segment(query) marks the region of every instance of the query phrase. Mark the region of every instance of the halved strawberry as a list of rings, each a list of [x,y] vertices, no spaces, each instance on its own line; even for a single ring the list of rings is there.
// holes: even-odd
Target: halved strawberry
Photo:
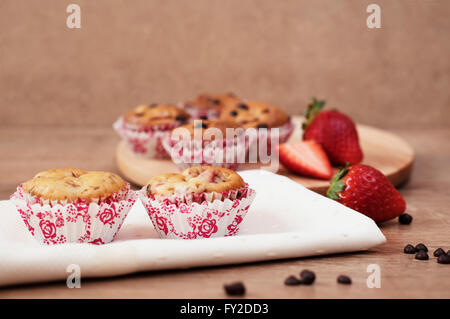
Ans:
[[[297,143],[289,144],[282,144],[278,146],[280,162],[288,169],[299,174],[324,179],[330,179],[332,176],[332,170],[330,162],[324,150],[318,143],[313,140],[308,140]]]

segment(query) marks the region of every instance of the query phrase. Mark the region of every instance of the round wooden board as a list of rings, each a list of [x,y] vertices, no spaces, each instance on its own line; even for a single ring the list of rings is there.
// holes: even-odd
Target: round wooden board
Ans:
[[[386,175],[394,185],[398,186],[404,182],[409,178],[414,160],[414,151],[410,145],[402,139],[396,135],[383,130],[363,125],[357,125],[361,145],[364,155],[363,163],[370,165],[378,169]],[[135,184],[142,186],[152,177],[162,173],[179,171],[176,165],[170,160],[148,159],[135,156],[131,150],[121,141],[118,145],[116,151],[116,159],[119,170],[126,179]],[[280,164],[279,174],[284,175],[312,190],[322,194],[328,189],[329,181],[320,180],[296,175],[288,171]],[[297,128],[288,142],[301,141],[301,117],[293,117]],[[241,169],[243,170],[247,169],[258,168],[258,165],[252,164],[244,164]],[[337,171],[336,167],[333,171]]]

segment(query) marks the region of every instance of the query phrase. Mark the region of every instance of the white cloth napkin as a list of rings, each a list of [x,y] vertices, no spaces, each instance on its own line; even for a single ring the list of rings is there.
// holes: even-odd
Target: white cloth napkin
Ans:
[[[288,178],[261,170],[241,171],[241,175],[257,193],[255,200],[241,226],[238,236],[212,239],[180,240],[159,239],[140,201],[132,208],[114,242],[105,245],[69,244],[47,246],[39,245],[28,232],[14,206],[8,201],[0,201],[0,213],[2,217],[0,225],[0,285],[4,285],[64,279],[68,276],[67,267],[72,264],[80,265],[81,278],[114,276],[142,271],[240,263],[365,250],[385,242],[385,238],[374,222],[365,216],[309,190]]]

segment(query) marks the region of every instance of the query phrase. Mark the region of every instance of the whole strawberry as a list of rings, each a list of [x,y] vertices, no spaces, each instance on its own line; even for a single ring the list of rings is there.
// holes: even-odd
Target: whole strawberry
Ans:
[[[304,132],[303,136],[304,140],[314,140],[322,146],[333,164],[341,165],[345,165],[346,163],[355,164],[362,161],[363,155],[359,142],[358,134],[354,122],[347,116],[335,110],[321,111],[326,101],[319,101],[313,98],[313,102],[308,105],[308,109],[306,115],[306,120],[303,125]]]
[[[334,176],[326,196],[332,199],[337,200],[342,204],[359,212],[371,218],[376,222],[383,222],[394,218],[402,214],[406,208],[406,204],[403,198],[386,176],[376,169],[370,166],[361,164],[351,166],[342,169]]]

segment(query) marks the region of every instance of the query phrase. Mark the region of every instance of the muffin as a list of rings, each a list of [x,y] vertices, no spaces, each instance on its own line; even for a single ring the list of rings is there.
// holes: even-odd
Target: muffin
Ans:
[[[238,169],[240,164],[245,162],[249,144],[244,131],[237,123],[229,121],[211,120],[194,120],[193,122],[186,124],[174,129],[169,137],[163,140],[163,144],[173,161],[181,170],[189,167],[201,165],[208,165],[228,168],[234,170]]]
[[[162,145],[162,139],[169,134],[172,129],[189,121],[189,115],[183,110],[173,105],[163,104],[152,104],[150,105],[140,105],[129,111],[115,122],[113,126],[117,132],[134,153],[140,156],[151,158],[168,158],[169,156]]]
[[[231,170],[225,168],[208,166],[198,166],[189,168],[180,173],[173,173],[163,174],[152,178],[139,192],[139,196],[147,211],[155,229],[161,238],[184,239],[193,239],[229,236],[235,235],[249,208],[256,194],[244,181],[238,174]]]
[[[126,216],[136,200],[136,193],[130,189],[130,185],[113,173],[97,171],[87,171],[69,168],[53,169],[39,173],[26,182],[18,186],[16,192],[11,195],[11,200],[15,205],[27,228],[37,241],[46,245],[74,242],[81,243],[104,244],[112,241],[119,230]]]
[[[263,162],[267,160],[263,154],[267,154],[270,158],[276,145],[272,145],[272,138],[274,138],[272,129],[278,129],[278,143],[281,144],[286,142],[289,138],[294,130],[294,126],[289,116],[282,110],[277,107],[267,103],[255,101],[243,101],[224,108],[221,113],[220,120],[229,121],[234,121],[246,129],[249,129],[246,133],[248,139],[249,149],[249,162],[256,162],[258,159]],[[267,150],[262,152],[261,148],[262,145],[267,145]],[[257,131],[253,133],[250,129],[256,129]]]
[[[185,102],[182,106],[184,110],[190,114],[193,119],[217,119],[219,116],[222,109],[227,106],[232,105],[240,101],[240,99],[230,92],[225,94],[200,94],[197,98],[192,101]]]

